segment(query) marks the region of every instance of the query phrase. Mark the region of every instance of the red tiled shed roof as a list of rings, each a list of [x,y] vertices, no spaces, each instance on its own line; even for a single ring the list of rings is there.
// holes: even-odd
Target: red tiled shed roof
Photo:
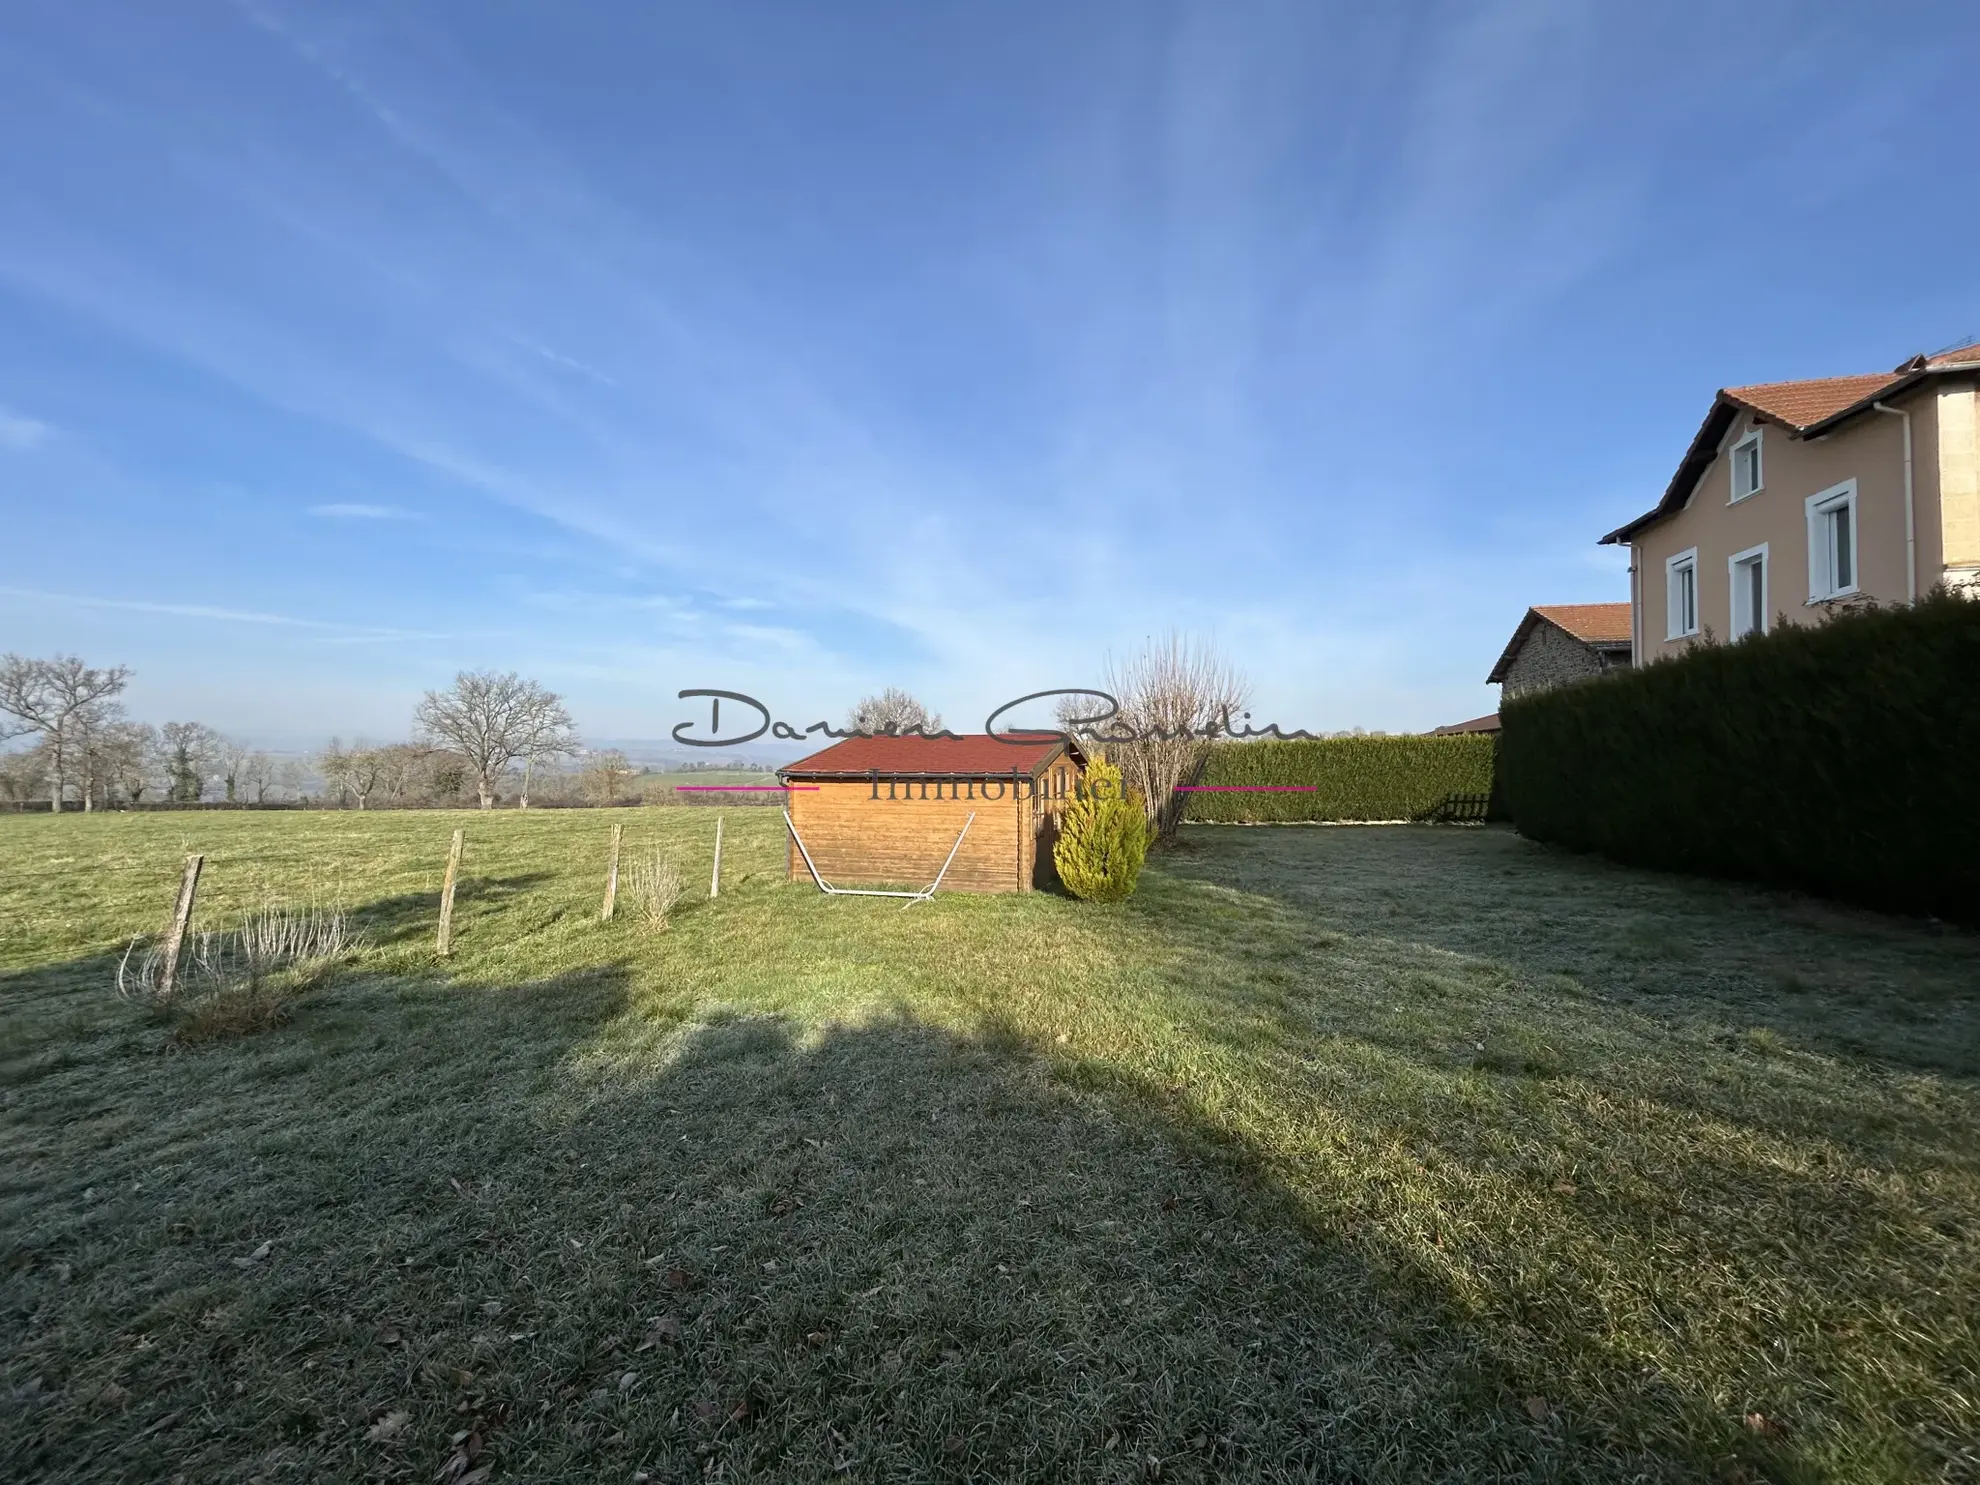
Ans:
[[[1026,740],[1006,742],[987,734],[936,736],[863,735],[847,738],[778,770],[781,778],[809,778],[833,776],[864,776],[870,772],[927,776],[986,777],[1009,774],[1014,770],[1033,776],[1069,747],[1057,734],[1027,734],[1014,731],[1004,736]]]

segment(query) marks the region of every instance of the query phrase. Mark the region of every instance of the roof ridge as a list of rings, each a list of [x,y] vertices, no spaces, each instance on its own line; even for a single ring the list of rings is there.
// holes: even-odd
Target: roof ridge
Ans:
[[[1015,771],[1032,773],[1069,746],[1083,758],[1083,751],[1060,734],[1043,728],[942,736],[876,733],[851,735],[779,768],[781,776],[815,775],[864,776],[873,771],[968,776],[1003,776]]]
[[[1980,340],[1966,346],[1914,357],[1890,372],[1871,372],[1721,387],[1663,495],[1651,510],[1603,536],[1602,544],[1621,543],[1681,508],[1718,452],[1720,444],[1742,410],[1784,426],[1792,439],[1827,431],[1859,413],[1877,399],[1898,393],[1936,375],[1966,376],[1980,366]]]
[[[1874,380],[1888,380],[1903,373],[1901,367],[1898,371],[1853,373],[1821,377],[1791,379],[1779,381],[1743,384],[1722,388],[1723,392],[1736,393],[1744,391]]]

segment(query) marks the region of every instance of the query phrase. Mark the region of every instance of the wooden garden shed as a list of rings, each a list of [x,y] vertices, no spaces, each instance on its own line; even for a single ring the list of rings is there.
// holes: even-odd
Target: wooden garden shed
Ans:
[[[873,735],[848,738],[778,771],[788,790],[787,864],[791,880],[810,880],[814,874],[835,886],[890,884],[926,889],[940,873],[943,889],[983,892],[1027,891],[1054,881],[1051,854],[1059,818],[1086,763],[1077,745],[1051,733],[1009,741],[984,734],[934,737]]]

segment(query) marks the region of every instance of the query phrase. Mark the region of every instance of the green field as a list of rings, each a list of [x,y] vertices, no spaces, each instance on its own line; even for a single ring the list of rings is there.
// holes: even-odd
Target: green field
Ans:
[[[686,785],[705,790],[709,786],[757,785],[776,784],[775,773],[749,770],[709,769],[686,771],[657,771],[640,773],[628,786],[649,803],[684,803],[689,797],[677,793],[678,786]],[[729,795],[723,802],[737,805],[758,802],[771,796],[752,794]]]
[[[1648,875],[1543,850],[1498,829],[1191,828],[1128,904],[1100,909],[1053,897],[831,900],[784,882],[776,812],[728,811],[724,895],[705,899],[712,810],[0,817],[0,1478],[8,1481],[1271,1480],[1980,1480],[1980,939],[1735,886]],[[208,853],[200,911],[209,927],[270,900],[342,900],[373,942],[275,1028],[194,1046],[110,986],[124,939],[162,926],[185,849]],[[596,920],[609,822],[626,823],[629,852],[672,852],[691,888],[670,929]],[[435,899],[450,830],[469,835],[452,960],[432,955]]]

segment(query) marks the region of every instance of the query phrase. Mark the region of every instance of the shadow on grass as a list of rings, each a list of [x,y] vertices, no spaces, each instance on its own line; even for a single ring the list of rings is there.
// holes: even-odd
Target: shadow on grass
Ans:
[[[349,914],[352,927],[365,934],[370,942],[381,947],[399,946],[423,938],[432,938],[437,930],[440,894],[437,890],[377,899],[354,910]],[[504,902],[557,879],[554,873],[539,871],[495,876],[465,873],[456,888],[456,912],[467,905]]]
[[[1980,1339],[1960,1317],[1980,1310],[1973,1213],[1980,1208],[1980,1108],[1974,1083],[1971,939],[1768,893],[1723,896],[1723,885],[1670,881],[1539,851],[1516,839],[1420,830],[1393,834],[1235,831],[1165,863],[1130,911],[1137,927],[1166,946],[1171,1003],[1194,1010],[1196,1036],[1248,1067],[1248,1086],[1214,1090],[1220,1125],[1276,1129],[1268,1144],[1299,1180],[1298,1199],[1325,1224],[1363,1222],[1462,1309],[1515,1372],[1576,1375],[1579,1410],[1618,1431],[1681,1420],[1675,1399],[1719,1396],[1772,1420],[1793,1413],[1794,1446],[1775,1465],[1792,1479],[1929,1479],[1980,1468],[1973,1404],[1962,1380],[1980,1365]],[[1782,957],[1828,960],[1882,993],[1870,1004],[1838,987],[1782,1005],[1764,967]],[[1647,906],[1669,927],[1648,970],[1635,943],[1609,953],[1604,925],[1637,922]],[[1936,1037],[1919,1035],[1892,1002],[1942,1008]],[[1691,1436],[1716,1459],[1710,1424]]]
[[[1400,952],[1436,949],[1530,981],[1566,978],[1585,998],[1653,1014],[1713,1019],[1736,1031],[1762,1027],[1818,1053],[1980,1078],[1980,935],[1756,886],[1640,870],[1526,841],[1509,830],[1417,826],[1355,829],[1201,829],[1186,836],[1190,849],[1159,857],[1158,876],[1268,898],[1283,910],[1281,940],[1334,933],[1392,941]],[[1174,905],[1157,893],[1144,906],[1165,912]]]
[[[1929,1479],[1932,1464],[1884,1439],[1955,1436],[1961,1352],[1876,1335],[1922,1322],[1921,1292],[1958,1304],[1960,1236],[1923,1232],[1896,1187],[1925,1188],[1950,1166],[1920,1113],[1866,1103],[1914,1148],[1847,1125],[1819,1067],[1781,1093],[1765,1048],[1735,1048],[1690,1082],[1692,1043],[1653,1047],[1654,1076],[1625,1067],[1692,992],[1667,968],[1651,988],[1612,989],[1605,958],[1566,963],[1574,933],[1645,911],[1616,885],[1550,887],[1580,919],[1502,932],[1479,880],[1510,864],[1509,895],[1535,886],[1519,857],[1468,857],[1468,888],[1415,846],[1370,845],[1353,864],[1239,841],[1164,860],[1138,901],[1101,914],[1158,947],[1159,1016],[1191,1020],[1190,1066],[1171,1081],[1129,1064],[1149,1008],[1121,1012],[1111,1051],[1062,1047],[992,1013],[964,1035],[907,1019],[813,1035],[768,1016],[695,1017],[695,998],[609,963],[514,987],[487,984],[490,960],[409,980],[354,974],[302,1003],[291,1026],[187,1057],[150,1057],[114,1028],[65,1047],[5,1095],[0,1193],[0,1478],[433,1478],[461,1433],[480,1437],[496,1479],[602,1478],[1260,1480]],[[359,910],[402,941],[430,934],[435,900],[416,894]],[[96,960],[0,981],[55,1005]],[[1736,1144],[1721,1133],[1738,1123],[1819,1137],[1805,1149]],[[1909,1394],[1906,1416],[1864,1418],[1849,1367],[1878,1373],[1871,1403]],[[738,938],[772,978],[812,964],[804,951]],[[1784,1438],[1741,1425],[1747,1407],[1789,1419]],[[1095,993],[1131,1001],[1143,981],[1099,977]],[[1973,1210],[1952,1180],[1940,1200],[1955,1225]],[[1648,1326],[1676,1337],[1668,1353],[1634,1348]],[[977,918],[1027,906],[968,903]]]
[[[1390,1246],[1316,1228],[1260,1160],[1176,1095],[1092,1064],[1050,1063],[1007,1024],[964,1035],[905,1021],[805,1035],[773,1018],[688,1023],[685,1003],[629,1004],[626,970],[611,965],[505,990],[355,979],[304,1005],[292,1026],[194,1057],[144,1057],[110,1045],[45,1076],[7,1111],[8,1174],[0,1199],[9,1295],[0,1323],[0,1473],[9,1479],[431,1478],[470,1432],[501,1479],[686,1478],[921,1480],[1552,1480],[1758,1478],[1793,1455],[1765,1440],[1734,1441],[1698,1400],[1634,1380],[1641,1415],[1600,1429],[1561,1404],[1544,1369],[1510,1367],[1492,1331]]]

